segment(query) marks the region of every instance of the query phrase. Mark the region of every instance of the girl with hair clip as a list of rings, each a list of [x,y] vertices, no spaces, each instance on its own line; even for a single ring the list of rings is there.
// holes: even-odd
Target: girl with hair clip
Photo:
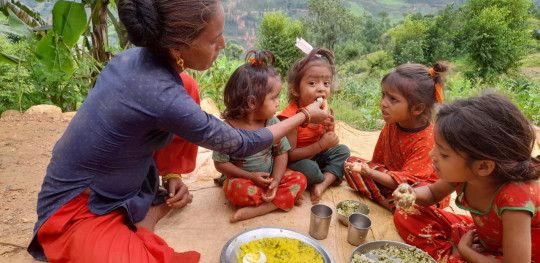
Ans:
[[[370,199],[375,201],[391,211],[396,208],[392,201],[392,193],[399,184],[408,184],[414,187],[425,184],[434,183],[437,179],[428,154],[433,147],[433,126],[431,122],[436,103],[442,103],[442,95],[443,79],[441,74],[447,71],[447,62],[437,62],[432,69],[420,64],[402,64],[393,71],[385,75],[381,81],[382,91],[380,106],[385,124],[378,138],[371,161],[355,156],[349,158],[345,163],[345,177],[349,186]],[[444,199],[437,205],[442,208],[448,206],[450,199]]]
[[[60,262],[198,262],[200,255],[197,251],[176,252],[160,237],[153,232],[157,222],[172,209],[179,209],[192,202],[193,196],[178,174],[171,173],[163,178],[166,194],[164,198],[159,193],[159,170],[152,154],[167,145],[175,135],[190,143],[237,157],[250,156],[280,141],[289,131],[306,122],[322,123],[328,114],[320,109],[321,103],[315,102],[308,106],[306,113],[299,113],[288,120],[256,130],[235,129],[203,110],[190,95],[180,74],[186,69],[207,70],[225,47],[223,35],[225,15],[221,0],[119,0],[117,4],[119,17],[127,32],[131,42],[136,46],[116,55],[99,74],[94,86],[54,148],[37,202],[37,220],[28,251],[36,259]]]
[[[213,156],[215,169],[227,177],[223,184],[223,188],[227,198],[236,205],[244,207],[237,210],[231,218],[229,222],[235,222],[263,215],[279,208],[285,211],[292,209],[305,190],[307,183],[304,175],[286,168],[288,158],[287,153],[290,148],[287,138],[283,137],[279,142],[253,155],[242,158],[235,158],[228,155],[214,151]],[[223,113],[223,117],[228,124],[237,129],[256,130],[279,122],[275,114],[279,105],[279,97],[282,87],[281,79],[278,72],[273,66],[275,59],[274,55],[268,51],[249,51],[245,58],[249,61],[235,70],[226,85],[224,92],[224,101],[226,108]]]
[[[335,88],[335,71],[333,54],[328,49],[312,49],[309,54],[295,63],[288,73],[288,100],[289,104],[277,117],[281,120],[286,120],[298,112],[304,112],[306,106],[317,100],[323,101],[323,109],[329,110],[329,118],[322,124],[313,125],[306,123],[298,127],[287,135],[291,148],[289,152],[289,163],[288,168],[300,172],[306,176],[308,185],[311,185],[311,201],[313,205],[319,202],[325,190],[332,184],[340,184],[343,176],[343,163],[350,155],[350,149],[345,145],[339,144],[339,139],[334,130],[333,111],[328,109],[327,99],[331,96],[331,90]]]
[[[450,104],[442,106],[437,114],[434,131],[435,145],[430,154],[435,169],[440,180],[430,185],[414,188],[404,185],[394,192],[394,201],[404,208],[395,211],[394,220],[398,232],[405,241],[426,251],[438,262],[540,262],[540,156],[531,157],[535,139],[535,132],[531,123],[507,97],[493,93],[487,93],[480,96],[457,100]],[[455,202],[458,207],[468,211],[471,216],[454,214],[431,206],[456,191],[457,195]]]

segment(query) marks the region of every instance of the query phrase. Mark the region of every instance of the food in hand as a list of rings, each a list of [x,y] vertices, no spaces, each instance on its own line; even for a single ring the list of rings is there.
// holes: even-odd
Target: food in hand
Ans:
[[[395,201],[396,207],[397,208],[407,209],[414,205],[415,201],[415,197],[416,198],[414,194],[411,186],[407,184],[400,184],[394,192],[393,195]]]
[[[323,97],[319,97],[316,99],[318,102],[322,102],[322,104],[321,109],[322,109],[326,111],[328,111],[328,104],[327,99],[326,101]]]

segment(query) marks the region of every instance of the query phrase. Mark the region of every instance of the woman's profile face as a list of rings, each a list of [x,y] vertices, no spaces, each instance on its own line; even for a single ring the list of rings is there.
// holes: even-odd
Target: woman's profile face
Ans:
[[[216,8],[215,14],[199,37],[195,39],[191,45],[180,50],[181,57],[184,59],[185,67],[197,70],[205,70],[212,66],[212,64],[217,58],[221,49],[225,48],[225,41],[223,36],[225,15],[224,16],[224,11],[221,1],[217,1],[215,8]]]

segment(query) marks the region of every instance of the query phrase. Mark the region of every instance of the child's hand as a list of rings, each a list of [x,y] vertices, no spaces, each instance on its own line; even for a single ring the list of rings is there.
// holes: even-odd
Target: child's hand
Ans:
[[[266,192],[262,196],[263,201],[267,202],[271,202],[275,198],[277,191],[278,187],[278,183],[274,182],[272,182]]]
[[[249,178],[254,184],[264,189],[268,188],[271,183],[273,182],[273,178],[271,178],[269,173],[263,172],[251,172],[251,174]]]
[[[330,131],[325,133],[324,133],[321,137],[318,143],[319,143],[321,148],[322,148],[321,151],[322,152],[330,148],[337,146],[339,143],[339,138],[335,132]]]
[[[397,209],[401,208],[404,209],[408,209],[414,204],[416,197],[413,189],[409,184],[403,183],[396,188],[392,195],[394,199],[394,205],[395,203]]]
[[[458,250],[461,255],[466,254],[469,249],[475,251],[473,252],[482,253],[486,250],[479,242],[478,236],[476,232],[476,229],[473,229],[463,235],[460,240],[458,246]]]
[[[323,123],[325,130],[325,132],[332,131],[334,131],[335,127],[334,117],[334,113],[333,109],[330,109],[330,114],[329,116]]]
[[[167,205],[173,208],[179,208],[183,207],[192,202],[193,195],[189,193],[188,187],[178,178],[172,178],[167,181],[166,190],[168,191],[168,195],[165,199]]]
[[[345,169],[346,169],[351,172],[357,173],[363,176],[368,176],[371,168],[370,168],[368,164],[363,162],[345,162]]]

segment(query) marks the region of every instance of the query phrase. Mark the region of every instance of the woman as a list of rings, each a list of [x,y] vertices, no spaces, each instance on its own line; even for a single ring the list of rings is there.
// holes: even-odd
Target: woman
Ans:
[[[38,218],[28,252],[38,259],[54,262],[197,262],[201,254],[194,252],[177,253],[152,231],[155,225],[171,208],[180,208],[191,202],[191,195],[179,178],[170,178],[165,184],[169,194],[165,204],[151,206],[159,186],[158,174],[152,153],[168,144],[174,134],[194,144],[235,156],[251,155],[275,143],[288,132],[306,121],[321,122],[329,115],[320,109],[320,102],[315,102],[307,108],[311,114],[304,112],[276,125],[253,131],[235,130],[222,121],[202,111],[185,90],[179,74],[186,68],[201,70],[209,68],[225,45],[223,37],[224,13],[220,0],[119,0],[118,5],[119,17],[125,26],[132,43],[141,48],[132,48],[118,55],[101,71],[94,87],[62,136],[55,146],[38,199],[37,210]]]

